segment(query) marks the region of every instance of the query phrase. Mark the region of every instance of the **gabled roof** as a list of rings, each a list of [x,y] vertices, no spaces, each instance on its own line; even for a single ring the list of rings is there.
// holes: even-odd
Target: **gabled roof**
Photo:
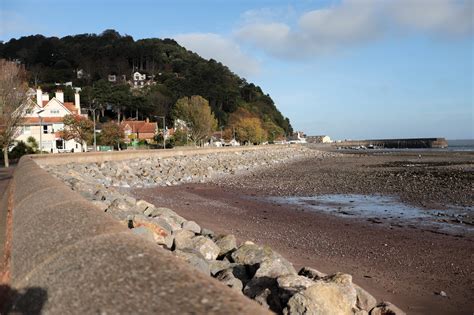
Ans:
[[[121,124],[124,128],[129,129],[131,132],[136,133],[155,133],[157,129],[157,123],[155,122],[150,123],[150,122],[143,121],[125,120],[127,121],[122,121]]]

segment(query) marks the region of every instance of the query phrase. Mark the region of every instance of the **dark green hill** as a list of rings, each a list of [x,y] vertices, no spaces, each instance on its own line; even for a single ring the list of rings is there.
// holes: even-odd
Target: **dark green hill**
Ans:
[[[288,119],[283,117],[269,95],[264,94],[260,88],[233,73],[224,65],[212,59],[208,61],[179,45],[173,39],[150,39],[134,40],[131,36],[121,35],[112,29],[99,34],[83,34],[61,38],[38,35],[23,37],[0,44],[0,57],[12,60],[17,59],[23,63],[31,75],[31,84],[53,88],[55,82],[67,82],[72,81],[74,85],[85,88],[100,85],[105,91],[108,84],[112,90],[116,86],[126,84],[121,80],[124,75],[126,80],[130,80],[134,71],[144,74],[156,84],[133,92],[133,97],[127,98],[121,106],[124,113],[140,112],[141,116],[157,114],[170,116],[172,106],[178,98],[185,96],[200,95],[208,99],[220,125],[227,124],[228,115],[240,107],[244,107],[258,115],[265,121],[272,121],[289,133],[292,129]],[[116,75],[117,83],[108,83],[108,75]],[[89,99],[84,95],[84,102]]]

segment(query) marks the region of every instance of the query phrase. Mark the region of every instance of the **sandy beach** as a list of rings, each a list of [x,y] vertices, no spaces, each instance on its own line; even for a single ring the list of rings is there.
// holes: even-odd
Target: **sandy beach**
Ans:
[[[473,154],[445,152],[384,152],[372,151],[324,159],[309,159],[240,176],[227,177],[214,183],[140,189],[133,191],[134,195],[158,205],[171,208],[183,216],[219,233],[234,233],[240,241],[249,240],[269,245],[293,262],[296,267],[309,266],[327,273],[339,271],[352,274],[355,282],[368,290],[378,299],[389,300],[411,314],[469,314],[473,312],[474,280],[474,236],[472,232],[473,186]],[[323,205],[333,211],[315,211],[322,202],[313,199],[309,202],[291,203],[268,197],[313,197],[336,194],[389,196],[397,203],[405,205],[404,212],[417,211],[426,216],[414,219],[408,215],[390,213],[370,214],[350,213],[359,201],[354,197],[353,207],[336,202]],[[439,296],[440,291],[446,292],[447,297]]]

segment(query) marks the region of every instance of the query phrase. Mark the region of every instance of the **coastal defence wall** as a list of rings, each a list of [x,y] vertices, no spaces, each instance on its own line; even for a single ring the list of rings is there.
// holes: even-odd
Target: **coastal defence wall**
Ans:
[[[209,277],[200,274],[165,250],[131,233],[127,228],[96,208],[92,204],[41,168],[38,163],[46,164],[130,159],[150,155],[165,156],[191,154],[201,154],[225,151],[251,150],[255,148],[224,148],[216,149],[149,151],[134,151],[36,156],[26,156],[21,158],[1,205],[7,208],[6,240],[0,271],[0,313],[10,311],[28,314],[42,312],[54,314],[113,313],[158,313],[175,314],[190,313],[223,314],[264,314],[268,312],[256,303]]]
[[[389,148],[393,149],[402,148],[444,148],[448,146],[448,144],[445,138],[413,138],[409,139],[386,139],[364,140],[356,140],[344,141],[333,144],[338,147],[369,146],[373,146],[383,148]]]

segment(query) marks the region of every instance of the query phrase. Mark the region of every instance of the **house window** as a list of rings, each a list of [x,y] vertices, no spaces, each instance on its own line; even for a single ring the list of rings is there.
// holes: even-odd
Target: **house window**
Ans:
[[[23,126],[23,134],[31,134],[31,127],[29,126]]]
[[[43,125],[43,134],[47,134],[48,132],[48,125]]]
[[[61,139],[57,140],[56,141],[56,147],[59,151],[60,150],[64,149],[64,141]]]
[[[59,114],[60,111],[57,109],[55,110],[50,110],[50,113],[53,114]]]

